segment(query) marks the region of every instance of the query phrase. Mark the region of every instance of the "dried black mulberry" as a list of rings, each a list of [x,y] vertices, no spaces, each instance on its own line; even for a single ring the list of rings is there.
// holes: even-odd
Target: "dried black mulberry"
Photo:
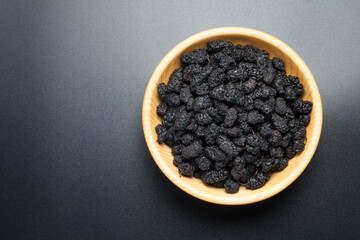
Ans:
[[[226,181],[224,185],[224,187],[227,193],[234,194],[232,193],[237,193],[239,190],[240,185],[237,182],[230,179],[226,180]]]
[[[188,163],[180,163],[178,167],[180,173],[185,176],[189,177],[193,176],[193,175],[195,168],[192,164]]]
[[[209,170],[211,166],[211,161],[207,158],[205,156],[201,156],[201,157],[196,158],[195,161],[198,166],[200,170],[205,171]]]
[[[198,141],[195,141],[190,145],[182,148],[182,156],[187,159],[189,159],[194,158],[198,156],[203,152],[203,148],[202,144]]]
[[[206,183],[212,183],[219,182],[225,180],[228,176],[228,171],[224,169],[222,169],[218,171],[214,170],[212,170],[204,172],[201,176],[201,179]]]
[[[155,129],[158,135],[158,142],[161,143],[165,142],[167,140],[168,136],[168,130],[160,124],[158,124]]]

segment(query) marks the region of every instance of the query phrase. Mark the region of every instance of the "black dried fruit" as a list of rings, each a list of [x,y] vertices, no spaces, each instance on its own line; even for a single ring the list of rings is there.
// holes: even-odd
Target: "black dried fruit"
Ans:
[[[223,56],[220,60],[219,66],[225,70],[228,70],[234,68],[236,64],[234,59],[230,56]]]
[[[293,143],[292,147],[295,152],[295,153],[299,153],[303,151],[305,146],[304,141],[302,140],[295,140]]]
[[[288,146],[285,151],[285,154],[288,159],[292,159],[295,155],[296,153],[293,148],[292,146]]]
[[[256,99],[254,103],[255,108],[259,110],[261,112],[267,115],[268,115],[274,112],[275,106],[275,104],[270,100],[262,101],[258,99]]]
[[[189,133],[187,133],[183,135],[182,136],[181,138],[182,144],[187,146],[191,144],[194,140],[194,135]]]
[[[254,109],[254,100],[253,100],[251,95],[250,94],[246,96],[245,96],[243,100],[243,106],[245,110],[250,111]]]
[[[285,89],[285,93],[284,95],[285,99],[290,100],[294,100],[297,96],[297,95],[294,89],[292,88],[294,87],[288,87]]]
[[[280,147],[271,147],[269,150],[270,156],[276,159],[283,158],[284,156],[284,152],[282,148]]]
[[[226,155],[223,151],[220,150],[218,146],[210,146],[205,148],[205,155],[212,160],[217,161],[223,161],[225,160],[227,156]]]
[[[277,169],[275,170],[280,171],[281,171],[287,167],[288,165],[288,160],[286,158],[283,158],[279,159],[279,161],[277,165]]]
[[[234,138],[233,141],[235,144],[241,147],[244,147],[247,139],[248,138],[244,135],[243,135],[238,138]]]
[[[237,119],[238,123],[247,122],[247,113],[245,112],[243,113],[239,113],[237,117]]]
[[[225,116],[224,122],[223,125],[225,127],[232,127],[234,124],[237,117],[237,112],[234,108],[230,108],[227,112]]]
[[[260,146],[252,147],[254,146],[247,145],[246,144],[245,149],[247,152],[248,153],[243,153],[243,157],[245,158],[248,163],[252,163],[256,160],[257,156],[258,155],[260,154],[260,150],[261,150]]]
[[[308,101],[304,101],[300,98],[297,98],[292,104],[293,110],[298,113],[305,114],[310,113],[312,109],[312,102]]]
[[[231,156],[236,156],[238,153],[237,148],[236,148],[234,143],[227,138],[226,136],[222,135],[221,135],[217,137],[216,142],[220,150],[227,154],[227,155],[233,157]]]
[[[174,158],[173,163],[177,168],[183,161],[183,157],[180,155],[175,155]]]
[[[282,140],[282,136],[280,132],[277,130],[273,130],[269,135],[268,140],[270,145],[275,146],[279,146],[279,144],[280,144]]]
[[[263,115],[256,110],[252,110],[254,111],[249,112],[247,116],[247,122],[251,124],[260,124],[265,122],[265,118],[264,115]]]
[[[258,54],[257,56],[257,54],[259,51],[260,50],[256,47],[252,45],[246,45],[241,48],[244,50],[244,60],[248,62],[256,62]]]
[[[260,125],[260,133],[263,137],[267,137],[272,131],[271,124],[270,122],[266,122]]]
[[[230,172],[231,175],[233,179],[238,180],[246,175],[245,164],[245,160],[242,158],[238,156],[234,159],[234,165]]]
[[[166,103],[160,103],[157,107],[157,113],[162,116],[164,116],[166,113],[168,109],[168,107]]]
[[[165,142],[167,140],[168,136],[168,130],[160,124],[158,124],[155,128],[156,132],[158,135],[158,142],[161,143]]]
[[[302,114],[304,115],[300,115],[299,119],[301,123],[303,126],[307,126],[309,124],[310,120],[310,115],[306,114]]]
[[[250,78],[249,80],[244,83],[244,91],[245,93],[249,93],[254,91],[257,85],[257,81],[253,78]]]
[[[270,172],[274,169],[275,159],[273,158],[270,158],[266,159],[266,160],[262,162],[261,171],[266,173]]]
[[[195,91],[197,95],[205,95],[209,93],[210,89],[209,84],[207,83],[203,83],[195,87]]]
[[[173,107],[179,106],[181,103],[179,95],[175,93],[170,93],[166,95],[165,102],[169,105]]]
[[[189,98],[187,103],[186,104],[186,108],[188,111],[192,111],[194,107],[194,98],[190,97],[192,98]]]
[[[244,123],[240,123],[239,127],[242,129],[244,134],[248,134],[252,132],[253,130],[252,126],[247,122],[242,122]]]
[[[178,165],[178,169],[180,173],[181,174],[188,177],[194,176],[193,175],[195,168],[192,164],[188,163],[181,163]]]
[[[210,145],[215,143],[215,140],[218,135],[220,131],[220,127],[218,126],[214,123],[213,123],[207,127],[205,131],[205,140],[206,144]]]
[[[198,141],[195,141],[190,145],[182,148],[182,156],[187,159],[189,159],[194,158],[198,156],[203,152],[203,148],[202,144]]]
[[[201,176],[201,179],[206,183],[214,183],[219,182],[225,180],[228,176],[228,171],[224,169],[222,169],[218,171],[214,170],[212,170],[204,172]]]
[[[236,182],[230,179],[226,180],[226,181],[224,185],[224,187],[227,193],[234,194],[232,193],[237,193],[239,190],[240,185]]]
[[[181,88],[180,91],[179,96],[181,101],[185,103],[186,103],[190,100],[189,99],[193,97],[190,91],[190,87],[188,86]]]
[[[300,126],[302,127],[299,127],[295,133],[293,134],[293,138],[296,139],[304,139],[304,138],[306,135],[306,128],[304,126]]]
[[[217,68],[213,71],[212,71],[208,78],[208,81],[210,88],[213,88],[223,83],[224,79],[225,79],[225,75],[223,69],[219,68]]]
[[[192,132],[195,132],[197,130],[198,126],[198,124],[197,124],[195,119],[192,119],[189,125],[186,126],[185,130]]]
[[[263,81],[264,83],[269,85],[270,84],[271,84],[274,79],[276,75],[276,71],[272,66],[268,66],[264,71],[263,77]]]
[[[161,99],[161,100],[165,101],[168,91],[167,85],[164,83],[160,83],[158,86],[158,93]]]
[[[216,170],[218,171],[226,167],[227,167],[228,162],[225,160],[223,161],[216,161],[212,163],[212,167]]]
[[[220,51],[221,50],[225,48],[230,48],[234,47],[233,43],[229,42],[227,42],[220,40],[216,40],[218,41],[208,41],[207,46],[209,51],[214,52]]]
[[[236,127],[231,127],[233,128],[224,128],[220,131],[223,133],[227,136],[232,137],[237,137],[241,136],[243,132],[240,128]]]
[[[174,156],[177,155],[181,155],[181,153],[182,145],[176,145],[172,147],[172,153]]]
[[[198,126],[196,130],[195,131],[196,136],[199,137],[204,137],[206,133],[206,129],[208,129],[204,126]]]
[[[194,100],[194,110],[197,112],[199,112],[204,109],[209,108],[212,104],[212,102],[209,96],[208,95],[205,95],[197,97]]]
[[[256,166],[252,164],[248,164],[245,168],[245,172],[243,176],[242,177],[241,176],[239,180],[242,184],[243,183],[249,182],[248,181],[253,175],[256,171]]]
[[[260,172],[255,176],[251,177],[246,184],[246,187],[253,190],[257,189],[265,185],[265,184],[268,180],[271,174]]]
[[[210,124],[213,120],[210,115],[206,112],[200,112],[195,115],[195,118],[198,124],[201,125],[205,126],[206,125]]]
[[[287,132],[289,128],[287,124],[287,120],[284,118],[283,118],[277,114],[276,113],[272,115],[272,121],[274,128],[278,130],[282,133],[286,133]]]
[[[168,91],[176,92],[180,92],[180,90],[182,87],[183,83],[182,79],[175,76],[174,77],[174,72],[170,77],[170,79],[169,79],[167,87],[168,87]]]
[[[209,56],[206,49],[202,48],[203,49],[197,49],[191,52],[186,52],[182,53],[180,58],[183,66],[188,64],[201,63],[208,61]]]
[[[310,121],[310,113],[312,109],[312,102],[301,99],[305,89],[297,76],[286,75],[284,60],[277,58],[269,59],[269,53],[251,45],[235,45],[230,42],[219,40],[208,42],[207,49],[203,48],[182,53],[180,59],[182,67],[174,70],[170,76],[168,83],[159,83],[157,91],[161,102],[156,109],[157,114],[162,118],[162,123],[155,127],[159,143],[164,143],[171,147],[174,156],[173,163],[183,176],[193,176],[201,179],[210,186],[225,188],[226,193],[237,193],[241,184],[250,189],[256,189],[262,187],[268,180],[274,171],[280,171],[287,167],[289,160],[304,150],[306,142],[306,127]]]
[[[225,96],[226,92],[224,85],[220,85],[216,87],[210,92],[210,96],[214,99],[218,99],[217,100],[223,101],[225,100]]]
[[[288,122],[288,127],[289,127],[291,132],[293,133],[297,131],[298,127],[300,126],[300,122],[299,119],[293,119]]]
[[[174,116],[174,129],[178,131],[180,131],[185,130],[185,129],[191,122],[191,118],[192,114],[187,112],[180,112]]]
[[[285,69],[285,64],[281,58],[274,57],[272,60],[272,61],[274,68],[275,68],[280,71],[284,71]]]
[[[196,158],[195,161],[200,170],[205,171],[209,170],[211,166],[211,163],[209,159],[204,156],[203,156]]]
[[[281,143],[280,141],[280,146],[285,148],[286,147],[287,147],[292,139],[292,134],[289,132],[285,134],[282,138]]]
[[[251,146],[256,147],[261,145],[264,140],[259,133],[256,133],[252,134],[248,134],[247,137],[247,144],[249,144]]]
[[[285,115],[287,111],[288,107],[286,103],[286,100],[283,98],[280,97],[276,98],[275,112],[280,115]]]

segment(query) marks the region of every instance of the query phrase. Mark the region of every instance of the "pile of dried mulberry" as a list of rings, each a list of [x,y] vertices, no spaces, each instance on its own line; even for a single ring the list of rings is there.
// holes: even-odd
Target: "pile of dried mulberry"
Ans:
[[[310,113],[312,109],[312,102],[302,100],[304,89],[297,76],[286,75],[284,61],[279,58],[268,59],[270,53],[251,45],[235,45],[229,41],[208,41],[207,49],[202,48],[182,53],[180,60],[182,67],[172,73],[167,84],[161,82],[158,86],[158,95],[162,101],[157,108],[157,113],[162,116],[162,123],[155,127],[158,137],[158,142],[167,144],[171,147],[174,158],[173,162],[183,176],[200,178],[207,184],[217,187],[225,188],[227,193],[236,193],[239,189],[239,185],[243,185],[250,189],[256,189],[261,187],[267,182],[274,171],[280,171],[287,167],[289,160],[305,149],[306,127],[310,120]]]

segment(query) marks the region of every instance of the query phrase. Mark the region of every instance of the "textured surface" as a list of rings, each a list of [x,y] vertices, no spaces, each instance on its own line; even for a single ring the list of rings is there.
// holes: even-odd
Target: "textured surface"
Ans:
[[[0,155],[0,239],[183,239],[360,239],[360,194],[359,190],[360,100],[360,50],[359,1],[225,1],[155,1],[10,1],[0,1]],[[208,203],[193,197],[179,189],[159,170],[147,148],[142,130],[141,113],[144,94],[149,78],[160,61],[177,43],[200,31],[220,26],[241,26],[262,30],[284,41],[302,57],[314,75],[321,94],[324,113],[322,134],[317,150],[309,165],[297,180],[283,191],[267,200],[245,206],[225,206]]]
[[[175,183],[178,187],[190,194],[203,200],[220,204],[244,204],[253,203],[268,198],[281,191],[295,180],[302,172],[310,161],[315,151],[319,141],[322,125],[322,105],[320,95],[315,81],[309,69],[303,61],[289,46],[277,39],[265,33],[259,31],[246,28],[226,27],[228,28],[217,28],[199,33],[185,40],[178,45],[167,54],[157,67],[152,75],[145,93],[143,107],[143,125],[146,142],[153,157],[159,167],[169,179]],[[273,174],[268,183],[260,189],[254,190],[245,189],[245,187],[240,187],[240,191],[235,194],[227,194],[224,189],[206,186],[200,179],[192,178],[180,177],[178,170],[172,163],[173,157],[171,153],[171,148],[163,144],[158,143],[155,128],[162,121],[156,112],[156,108],[161,101],[157,93],[157,85],[162,82],[167,83],[170,75],[176,68],[180,67],[180,54],[185,51],[206,47],[207,41],[212,41],[220,39],[243,45],[250,44],[266,50],[270,53],[270,58],[279,57],[284,60],[287,74],[299,77],[300,81],[304,86],[305,92],[302,99],[312,101],[313,105],[313,109],[311,113],[311,120],[307,128],[307,143],[304,151],[289,161],[288,167],[284,170]]]

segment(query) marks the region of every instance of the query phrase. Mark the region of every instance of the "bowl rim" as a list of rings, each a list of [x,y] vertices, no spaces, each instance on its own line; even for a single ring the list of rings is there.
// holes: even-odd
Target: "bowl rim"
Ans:
[[[155,162],[168,179],[185,192],[199,199],[216,204],[229,205],[240,205],[253,203],[261,201],[271,197],[282,191],[295,181],[305,169],[311,160],[318,145],[322,128],[323,117],[321,97],[315,80],[311,72],[305,63],[297,53],[285,43],[271,35],[261,31],[253,29],[241,27],[221,27],[207,30],[200,32],[189,37],[178,44],[164,56],[154,71],[148,83],[144,96],[142,112],[142,122],[145,139],[149,150]],[[304,73],[304,78],[310,81],[309,88],[312,92],[313,98],[316,99],[316,104],[312,105],[316,115],[311,121],[316,121],[312,130],[314,132],[311,144],[307,144],[306,155],[303,160],[285,179],[266,191],[260,191],[255,195],[248,196],[245,198],[230,198],[226,199],[221,195],[212,195],[204,192],[190,185],[184,185],[178,175],[174,175],[167,165],[162,163],[160,154],[156,149],[155,144],[158,144],[155,138],[151,137],[152,128],[150,122],[151,111],[150,106],[152,99],[152,93],[160,76],[167,66],[167,62],[177,55],[182,53],[188,46],[194,43],[205,40],[209,37],[220,37],[225,35],[246,36],[258,39],[262,41],[269,42],[278,47],[282,52],[286,52]]]

